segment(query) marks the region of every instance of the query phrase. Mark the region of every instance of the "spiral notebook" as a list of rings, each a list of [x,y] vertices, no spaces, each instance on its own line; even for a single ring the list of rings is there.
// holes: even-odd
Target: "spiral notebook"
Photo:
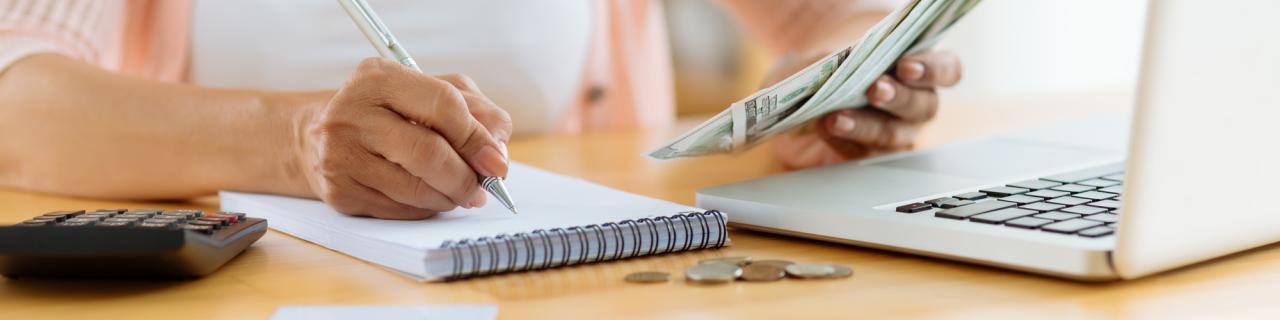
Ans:
[[[220,193],[223,210],[243,212],[267,219],[271,228],[396,271],[421,281],[438,281],[498,273],[531,270],[673,252],[720,247],[730,244],[726,230],[726,215],[628,193],[512,162],[507,185],[521,213],[515,216],[493,200],[482,208],[453,210],[422,221],[396,221],[346,216],[335,211],[323,202],[309,199],[225,191]]]

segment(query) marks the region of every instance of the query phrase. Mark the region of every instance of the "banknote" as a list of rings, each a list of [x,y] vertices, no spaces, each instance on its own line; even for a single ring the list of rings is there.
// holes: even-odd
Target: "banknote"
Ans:
[[[650,158],[667,159],[743,151],[835,110],[864,107],[867,103],[865,92],[875,79],[889,70],[897,60],[906,54],[927,49],[932,46],[960,19],[972,10],[981,0],[912,0],[891,13],[871,28],[854,44],[825,57],[783,80],[733,103],[725,110],[689,131],[646,153]]]

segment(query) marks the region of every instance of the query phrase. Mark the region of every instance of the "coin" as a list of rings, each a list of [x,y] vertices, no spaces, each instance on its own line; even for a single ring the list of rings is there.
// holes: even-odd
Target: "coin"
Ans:
[[[807,279],[840,278],[848,277],[852,275],[852,269],[843,266],[828,264],[820,264],[802,263],[800,264],[793,264],[785,268],[788,275],[798,278]]]
[[[723,262],[733,264],[740,266],[744,266],[750,264],[753,259],[749,256],[731,256],[729,257],[723,257],[704,259],[699,261],[699,264],[713,262]]]
[[[665,272],[649,271],[644,271],[642,272],[634,272],[626,275],[624,279],[626,282],[637,283],[660,283],[669,281],[670,274]]]
[[[774,264],[765,264],[753,263],[742,268],[742,273],[739,277],[740,280],[754,282],[770,282],[780,280],[786,276],[786,272],[785,267],[781,267]]]
[[[701,263],[691,267],[686,270],[686,279],[691,282],[705,284],[716,284],[727,283],[732,281],[742,274],[742,270],[739,266],[729,263],[712,261],[714,262]]]
[[[772,265],[776,266],[780,268],[784,268],[787,266],[794,264],[794,262],[785,260],[770,259],[768,260],[760,260],[750,262],[754,265],[757,264]]]

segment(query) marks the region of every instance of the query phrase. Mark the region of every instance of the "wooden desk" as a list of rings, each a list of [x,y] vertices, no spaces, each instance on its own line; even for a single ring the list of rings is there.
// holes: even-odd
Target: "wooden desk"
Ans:
[[[406,304],[497,303],[503,318],[557,318],[563,316],[587,318],[794,318],[799,315],[827,318],[878,317],[941,317],[1166,318],[1231,315],[1280,316],[1280,247],[1274,245],[1138,281],[1102,284],[1087,284],[903,254],[735,230],[731,248],[636,259],[446,283],[418,283],[378,267],[273,231],[236,259],[210,277],[189,281],[21,280],[0,279],[0,319],[72,318],[77,319],[126,318],[266,318],[280,304]],[[569,137],[544,137],[517,141],[511,146],[514,159],[558,172],[578,176],[624,190],[684,203],[692,203],[695,189],[780,172],[766,147],[740,155],[671,162],[648,161],[636,155],[680,131],[675,129],[658,132],[611,133]],[[1052,120],[1120,109],[1130,101],[1122,96],[1081,96],[1065,98],[977,102],[951,102],[923,138],[925,146]],[[773,283],[736,283],[720,286],[691,286],[679,281],[654,285],[627,284],[620,280],[627,272],[655,269],[681,274],[684,268],[705,257],[736,255],[846,264],[856,269],[852,279],[829,281],[785,281]],[[146,207],[217,209],[216,198],[203,199],[190,203],[138,203],[77,199],[0,190],[0,223],[14,223],[37,213],[63,208]],[[1014,108],[1025,103],[1041,104],[1043,108]]]

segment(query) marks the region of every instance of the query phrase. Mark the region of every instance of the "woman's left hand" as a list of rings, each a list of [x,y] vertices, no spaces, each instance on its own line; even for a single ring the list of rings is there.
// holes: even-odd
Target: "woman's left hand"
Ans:
[[[826,165],[907,149],[914,145],[918,133],[924,124],[935,117],[939,103],[937,88],[952,86],[961,79],[961,65],[957,56],[947,51],[927,51],[903,57],[888,74],[881,76],[865,91],[871,106],[857,109],[845,109],[832,112],[795,132],[778,137],[774,145],[775,154],[787,167],[802,168]],[[814,55],[791,61],[784,61],[765,79],[782,79],[825,55]]]

